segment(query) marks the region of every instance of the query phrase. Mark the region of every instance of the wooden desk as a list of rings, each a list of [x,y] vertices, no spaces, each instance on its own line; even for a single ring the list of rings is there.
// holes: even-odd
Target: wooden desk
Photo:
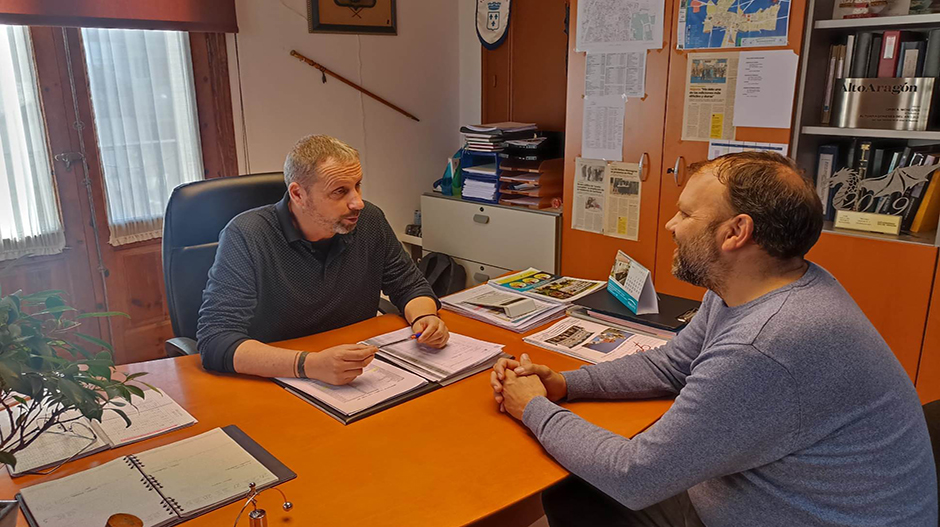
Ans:
[[[120,457],[170,443],[217,427],[235,424],[299,475],[296,479],[279,486],[296,506],[290,514],[282,513],[279,493],[264,493],[260,504],[270,512],[269,525],[318,526],[351,525],[386,526],[432,526],[469,524],[532,496],[566,476],[567,472],[548,456],[527,429],[507,415],[499,413],[493,401],[487,374],[480,374],[346,426],[266,379],[209,373],[202,369],[199,357],[191,356],[121,366],[120,370],[150,372],[142,379],[164,390],[200,421],[192,427],[71,462],[50,476],[25,476],[12,481],[4,469],[0,481],[0,497],[12,499],[18,488],[68,475]],[[629,402],[581,402],[565,404],[590,421],[623,435],[632,436],[654,423],[669,407],[672,401],[654,400]],[[451,331],[506,345],[505,352],[518,356],[527,351],[534,362],[546,364],[557,370],[577,369],[582,362],[523,343],[521,335],[444,311],[442,315]],[[281,343],[284,347],[316,349],[360,340],[406,326],[401,317],[386,315],[327,333]],[[231,505],[187,522],[186,526],[231,526],[240,506]]]

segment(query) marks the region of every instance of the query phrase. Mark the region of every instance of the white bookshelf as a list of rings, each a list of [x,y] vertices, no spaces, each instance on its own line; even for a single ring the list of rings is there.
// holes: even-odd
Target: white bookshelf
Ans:
[[[802,133],[808,135],[845,137],[860,137],[875,138],[898,139],[940,141],[940,131],[903,131],[874,129],[852,128],[843,128],[827,126],[803,126]]]
[[[843,29],[859,30],[872,29],[913,29],[940,26],[940,13],[930,14],[850,19],[832,20],[819,20],[814,23],[814,29],[832,29],[836,30]]]

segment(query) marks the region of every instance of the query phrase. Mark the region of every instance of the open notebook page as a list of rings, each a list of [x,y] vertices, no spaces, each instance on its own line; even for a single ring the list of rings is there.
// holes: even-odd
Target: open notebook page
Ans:
[[[71,458],[83,457],[107,448],[106,440],[94,431],[88,420],[84,418],[78,410],[70,410],[60,415],[59,422],[64,424],[57,424],[40,434],[29,446],[15,454],[17,462],[15,468],[6,465],[12,476],[18,476],[30,471],[50,467]],[[10,433],[10,425],[8,416],[0,414],[0,429],[5,437]],[[47,419],[51,412],[47,408],[29,429],[33,430]],[[12,408],[15,416],[23,406],[19,405]]]
[[[118,513],[132,514],[142,520],[144,527],[158,527],[175,521],[178,517],[166,507],[161,496],[142,480],[142,474],[126,458],[122,457],[99,466],[56,480],[31,486],[21,490],[22,498],[39,526],[50,527],[105,526],[111,515]]]
[[[147,389],[143,399],[133,397],[133,405],[118,407],[126,413],[131,422],[131,426],[127,427],[125,421],[116,412],[105,410],[100,423],[94,421],[92,425],[100,433],[104,435],[112,447],[121,446],[194,424],[196,420],[169,396]],[[110,403],[106,408],[111,407]]]
[[[247,494],[250,483],[254,482],[260,488],[276,481],[277,477],[223,431],[217,428],[203,434],[143,452],[134,456],[142,471],[157,482],[163,496],[172,501],[182,517],[194,516],[234,497]]]
[[[364,370],[362,375],[346,385],[336,386],[310,379],[280,378],[278,380],[327,404],[347,416],[354,414],[423,385],[428,382],[423,378],[389,364],[374,359]]]

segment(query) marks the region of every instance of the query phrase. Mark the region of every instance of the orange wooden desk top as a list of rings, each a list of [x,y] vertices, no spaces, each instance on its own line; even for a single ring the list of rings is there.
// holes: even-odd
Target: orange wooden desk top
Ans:
[[[546,453],[524,425],[499,412],[492,398],[488,374],[479,374],[345,426],[267,379],[210,373],[203,370],[199,357],[192,356],[120,366],[120,370],[150,372],[143,379],[169,394],[199,421],[193,426],[141,442],[73,461],[49,476],[25,476],[12,480],[4,469],[0,478],[0,498],[13,498],[18,488],[62,477],[123,456],[166,444],[233,423],[299,475],[280,487],[295,507],[288,515],[282,511],[280,495],[274,491],[263,494],[259,504],[269,512],[269,525],[316,526],[353,525],[384,526],[432,526],[469,524],[535,494],[568,474]],[[577,402],[564,405],[593,423],[630,437],[652,424],[669,408],[671,400],[620,402]],[[451,331],[506,345],[505,352],[517,356],[526,351],[533,360],[559,370],[575,369],[584,363],[522,342],[521,335],[448,312],[441,313]],[[399,316],[386,315],[322,334],[280,343],[283,347],[314,350],[360,340],[406,326]],[[188,521],[186,526],[231,526],[241,506],[240,502]],[[27,526],[21,515],[18,525]]]

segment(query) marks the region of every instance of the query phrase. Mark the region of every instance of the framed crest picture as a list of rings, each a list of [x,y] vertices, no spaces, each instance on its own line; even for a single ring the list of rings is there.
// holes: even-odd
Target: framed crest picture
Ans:
[[[307,0],[308,12],[309,32],[383,34],[397,34],[396,5],[396,0]]]

